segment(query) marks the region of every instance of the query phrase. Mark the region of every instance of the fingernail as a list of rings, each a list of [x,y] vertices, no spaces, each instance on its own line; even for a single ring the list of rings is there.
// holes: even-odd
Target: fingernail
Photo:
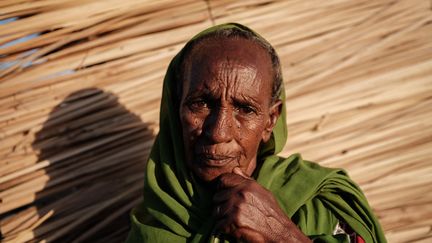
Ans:
[[[249,178],[239,167],[235,167],[232,172],[235,174],[239,175],[245,178]]]

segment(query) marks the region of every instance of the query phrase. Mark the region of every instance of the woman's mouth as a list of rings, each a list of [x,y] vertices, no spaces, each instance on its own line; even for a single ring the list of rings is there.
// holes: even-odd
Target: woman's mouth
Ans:
[[[214,154],[209,154],[201,153],[203,154],[198,154],[198,158],[199,162],[205,164],[206,166],[213,167],[222,167],[226,165],[235,159],[235,156],[228,155]]]

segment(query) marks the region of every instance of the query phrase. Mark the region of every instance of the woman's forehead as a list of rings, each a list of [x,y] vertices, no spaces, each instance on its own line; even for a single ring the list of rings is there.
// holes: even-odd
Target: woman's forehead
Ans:
[[[256,45],[252,42],[245,43],[241,41],[233,41],[225,43],[214,42],[196,50],[191,57],[191,62],[186,73],[184,89],[189,92],[202,91],[217,94],[223,92],[229,92],[231,96],[236,95],[256,96],[260,95],[271,96],[272,78],[273,80],[271,61],[264,49]]]
[[[271,67],[271,60],[270,55],[267,50],[255,41],[243,38],[214,37],[216,38],[211,38],[200,41],[191,51],[190,55],[192,60],[213,59],[217,58],[224,59],[222,58],[241,59],[248,60],[252,63],[256,63],[257,66],[267,67],[270,65]]]
[[[213,39],[205,40],[192,50],[189,61],[186,65],[186,72],[187,76],[194,75],[219,75],[220,70],[229,70],[235,67],[237,71],[250,75],[266,77],[273,74],[271,59],[269,53],[258,44],[250,40],[242,39],[224,39],[219,38]]]
[[[222,90],[229,90],[232,92],[244,92],[249,93],[257,89],[261,90],[263,85],[265,87],[265,76],[258,73],[257,67],[256,66],[234,60],[219,60],[218,62],[212,63],[202,63],[203,65],[193,67],[193,69],[189,77],[189,89],[192,90],[201,89],[211,93],[225,92]]]

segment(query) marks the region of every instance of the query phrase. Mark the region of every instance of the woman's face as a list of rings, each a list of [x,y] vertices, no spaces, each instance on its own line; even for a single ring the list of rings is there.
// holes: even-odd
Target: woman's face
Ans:
[[[223,173],[230,173],[236,167],[240,167],[245,174],[251,175],[256,167],[257,152],[261,141],[268,141],[272,130],[280,113],[281,101],[271,102],[273,72],[269,54],[260,46],[250,41],[242,39],[219,39],[205,40],[193,48],[189,61],[185,66],[183,89],[180,107],[180,117],[186,154],[186,164],[198,177],[207,182],[211,181]]]

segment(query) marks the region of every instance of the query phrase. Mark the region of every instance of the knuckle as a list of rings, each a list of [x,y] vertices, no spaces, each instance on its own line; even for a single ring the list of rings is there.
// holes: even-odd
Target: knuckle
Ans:
[[[237,193],[238,197],[243,201],[247,201],[248,200],[252,197],[253,197],[253,193],[249,190],[245,188],[243,190],[239,190]]]
[[[245,227],[246,227],[249,225],[245,223],[246,221],[246,214],[244,214],[248,211],[245,208],[246,206],[242,204],[243,205],[239,205],[235,206],[235,210],[234,208],[231,215],[232,219],[232,224],[238,228]]]
[[[219,189],[223,188],[226,183],[227,185],[227,180],[226,176],[223,175],[219,176],[219,177],[216,183],[216,187]]]

